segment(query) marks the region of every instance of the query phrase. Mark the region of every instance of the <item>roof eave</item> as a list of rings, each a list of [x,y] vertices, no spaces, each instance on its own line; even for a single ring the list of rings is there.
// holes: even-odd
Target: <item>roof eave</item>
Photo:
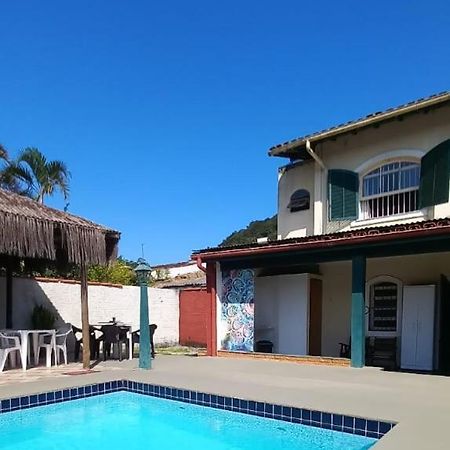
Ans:
[[[366,117],[353,123],[351,123],[311,135],[290,141],[286,143],[275,146],[269,149],[269,156],[287,157],[291,158],[302,151],[305,147],[307,141],[316,144],[336,137],[348,133],[394,119],[402,116],[420,111],[450,101],[450,92],[445,94],[425,100],[421,102],[390,110],[380,114]]]

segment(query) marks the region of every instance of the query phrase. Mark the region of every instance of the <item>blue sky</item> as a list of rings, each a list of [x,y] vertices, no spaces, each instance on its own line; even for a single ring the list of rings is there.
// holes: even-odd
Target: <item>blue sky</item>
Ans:
[[[50,158],[65,160],[72,173],[70,211],[122,231],[121,252],[127,258],[138,258],[143,242],[148,260],[155,264],[187,259],[191,250],[218,244],[227,235],[254,219],[269,217],[276,212],[277,167],[285,161],[267,157],[269,146],[340,122],[450,88],[449,28],[450,4],[443,1],[311,2],[289,1],[179,1],[150,2],[145,0],[33,1],[4,1],[0,7],[0,142],[13,153],[27,146],[36,146]],[[56,195],[48,204],[63,208],[63,199]]]

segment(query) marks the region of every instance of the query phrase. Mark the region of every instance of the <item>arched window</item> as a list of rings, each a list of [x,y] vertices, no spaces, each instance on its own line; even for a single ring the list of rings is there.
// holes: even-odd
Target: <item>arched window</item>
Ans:
[[[362,178],[361,189],[361,213],[362,219],[369,219],[406,213],[414,211],[418,209],[418,196],[420,176],[420,164],[415,162],[405,161],[397,161],[385,164],[369,172]]]
[[[291,195],[290,200],[288,207],[291,212],[301,211],[302,210],[306,210],[310,208],[310,194],[306,189],[301,189],[296,191]]]

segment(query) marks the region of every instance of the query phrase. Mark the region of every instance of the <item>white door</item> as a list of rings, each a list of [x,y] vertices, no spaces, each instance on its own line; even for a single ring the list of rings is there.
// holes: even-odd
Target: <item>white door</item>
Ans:
[[[434,332],[435,285],[426,285],[424,286],[404,286],[403,297],[402,329],[401,346],[401,367],[405,369],[420,370],[433,370],[433,354]]]

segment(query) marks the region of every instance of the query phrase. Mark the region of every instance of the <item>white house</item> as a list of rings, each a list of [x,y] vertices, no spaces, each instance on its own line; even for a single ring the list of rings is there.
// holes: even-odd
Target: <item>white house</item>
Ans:
[[[450,369],[450,291],[447,278],[450,274],[450,93],[446,92],[377,113],[278,145],[270,149],[270,155],[289,160],[278,172],[278,241],[225,248],[210,248],[195,252],[192,259],[207,266],[207,284],[211,296],[208,353],[268,351],[273,343],[273,353],[311,357],[350,357],[353,366],[371,365],[425,371]]]

